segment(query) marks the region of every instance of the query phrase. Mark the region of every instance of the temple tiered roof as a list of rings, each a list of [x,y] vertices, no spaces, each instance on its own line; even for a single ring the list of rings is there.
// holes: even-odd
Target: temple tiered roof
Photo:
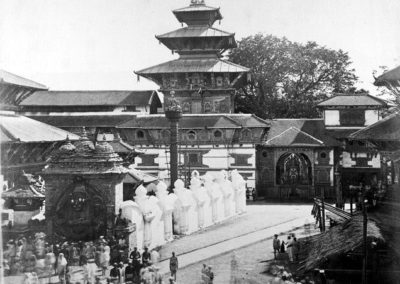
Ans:
[[[138,74],[144,76],[154,74],[173,73],[196,72],[208,72],[235,73],[248,72],[249,69],[233,63],[226,60],[215,58],[180,58],[175,60],[159,64],[136,72]]]
[[[192,0],[189,6],[180,9],[172,10],[179,22],[187,24],[187,26],[155,37],[174,53],[175,52],[180,55],[178,59],[166,62],[137,71],[135,73],[153,81],[160,86],[160,90],[167,99],[171,91],[175,92],[176,98],[182,106],[185,113],[230,113],[234,111],[234,90],[244,84],[246,79],[243,75],[250,69],[223,59],[223,55],[227,50],[237,47],[234,34],[212,27],[216,20],[221,20],[222,16],[218,8],[207,6],[203,0]],[[197,89],[197,94],[192,91]]]
[[[173,10],[174,14],[180,23],[185,23],[189,26],[196,25],[207,25],[212,26],[216,20],[222,20],[222,16],[218,8],[207,6],[203,0],[192,0],[189,6],[178,9]]]

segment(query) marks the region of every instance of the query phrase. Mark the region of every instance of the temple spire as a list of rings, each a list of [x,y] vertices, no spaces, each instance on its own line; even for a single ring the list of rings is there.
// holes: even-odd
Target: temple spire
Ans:
[[[190,6],[199,5],[205,5],[205,1],[203,0],[191,0]]]

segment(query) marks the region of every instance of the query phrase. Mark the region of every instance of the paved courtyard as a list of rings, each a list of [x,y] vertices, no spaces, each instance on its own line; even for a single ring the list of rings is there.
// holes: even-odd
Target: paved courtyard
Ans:
[[[312,204],[267,204],[263,202],[255,203],[250,202],[246,213],[192,235],[183,237],[163,246],[161,250],[161,260],[159,264],[162,273],[166,273],[166,279],[168,275],[168,258],[173,250],[177,253],[180,265],[178,283],[197,283],[200,279],[200,271],[203,262],[212,265],[216,275],[215,283],[229,283],[230,275],[230,264],[233,250],[237,254],[239,261],[239,270],[248,274],[245,278],[254,278],[256,282],[266,280],[268,276],[260,274],[266,265],[263,261],[271,259],[271,240],[274,234],[285,234],[294,230],[299,237],[304,231],[304,223],[314,223],[311,214]]]

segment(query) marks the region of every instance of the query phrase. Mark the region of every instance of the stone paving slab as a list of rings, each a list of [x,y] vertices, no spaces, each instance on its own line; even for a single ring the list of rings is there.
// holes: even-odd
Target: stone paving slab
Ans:
[[[176,252],[179,260],[180,268],[182,268],[228,252],[272,237],[276,233],[287,232],[299,227],[303,227],[307,219],[311,220],[310,215],[311,205],[293,207],[286,205],[279,205],[274,207],[274,205],[264,205],[263,208],[251,208],[246,218],[241,219],[240,217],[234,221],[234,226],[228,226],[223,225],[215,229],[215,231],[211,231],[199,234],[202,238],[198,236],[188,236],[173,242],[169,249],[174,248]],[[169,273],[169,261],[166,259],[158,264],[161,273]],[[192,242],[192,248],[187,246],[183,247],[179,247],[179,243]],[[250,226],[246,226],[249,217],[256,218]],[[207,244],[203,247],[199,247],[199,243],[196,243],[196,239],[205,239],[200,243]],[[266,217],[277,217],[276,219],[268,218],[260,218],[261,216]],[[226,232],[230,230],[234,234]],[[182,249],[188,249],[186,252]],[[259,213],[263,213],[260,217]],[[214,234],[218,237],[213,236]]]
[[[192,264],[200,262],[208,259],[225,253],[272,237],[275,233],[279,234],[290,231],[294,230],[298,226],[304,224],[304,218],[296,218],[272,227],[264,229],[251,233],[241,236],[236,237],[232,239],[226,240],[210,246],[186,253],[178,255],[179,263],[179,267],[183,268]],[[169,260],[164,260],[159,263],[160,271],[163,275],[169,272]]]
[[[232,218],[201,231],[195,233],[189,236],[185,236],[163,246],[160,251],[160,261],[168,259],[173,251],[178,255],[197,250],[239,236],[280,224],[301,216],[307,217],[311,220],[310,214],[312,207],[310,204],[305,205],[303,204],[290,205],[286,204],[265,204],[265,202],[253,203],[251,201],[246,213]]]
[[[273,257],[272,242],[273,234],[277,233],[273,227],[270,232],[269,237],[265,239],[235,250],[234,251],[236,255],[238,269],[235,274],[241,279],[241,283],[264,284],[273,278],[265,272],[272,261],[274,262]],[[183,268],[178,271],[177,283],[182,283],[200,284],[202,263],[206,263],[208,265],[212,265],[215,276],[215,283],[222,284],[228,283],[231,284],[231,278],[232,274],[231,263],[233,251],[230,251],[223,254],[203,260],[202,262],[192,264]],[[299,238],[319,233],[318,229],[312,226],[311,230],[306,231],[304,228],[298,228],[292,231]],[[281,239],[285,239],[289,232],[285,232],[278,237]],[[168,274],[163,278],[167,281]]]

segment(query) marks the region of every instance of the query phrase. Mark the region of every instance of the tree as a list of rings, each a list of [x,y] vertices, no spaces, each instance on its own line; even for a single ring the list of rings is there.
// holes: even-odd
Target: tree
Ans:
[[[382,96],[390,101],[393,107],[388,111],[388,114],[395,112],[400,111],[400,66],[397,67],[391,70],[388,70],[387,66],[379,66],[379,71],[375,70],[373,72],[373,76],[375,79],[374,85],[378,87],[377,91],[379,92],[378,96]],[[381,72],[381,75],[377,77],[375,75]]]
[[[354,74],[354,69],[349,68],[351,63],[348,54],[341,50],[337,51],[322,47],[313,42],[303,44],[292,42],[285,38],[280,38],[270,35],[257,34],[245,38],[238,42],[238,48],[234,49],[228,56],[232,62],[251,68],[251,79],[249,83],[240,89],[235,99],[236,112],[253,113],[262,118],[311,118],[319,115],[315,105],[333,92],[343,92],[354,85],[357,78]]]

